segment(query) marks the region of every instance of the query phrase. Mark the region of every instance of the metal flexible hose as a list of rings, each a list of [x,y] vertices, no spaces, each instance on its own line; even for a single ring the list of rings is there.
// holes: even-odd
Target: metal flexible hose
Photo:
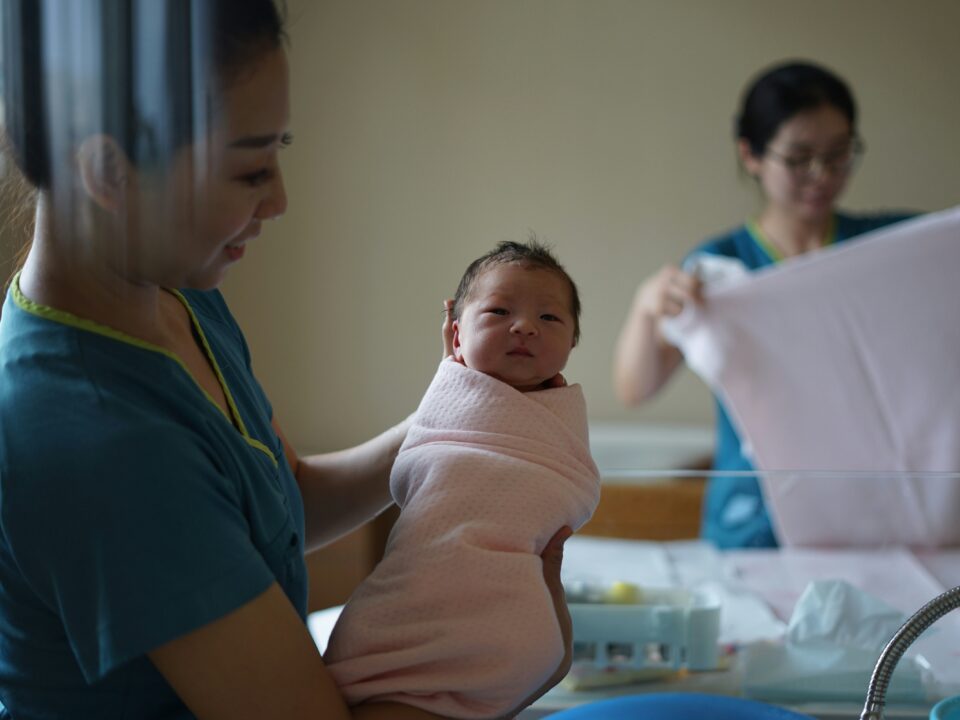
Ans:
[[[960,586],[947,590],[926,604],[905,621],[884,648],[873,670],[864,706],[859,720],[881,720],[888,684],[897,664],[909,646],[933,623],[948,612],[960,606]]]

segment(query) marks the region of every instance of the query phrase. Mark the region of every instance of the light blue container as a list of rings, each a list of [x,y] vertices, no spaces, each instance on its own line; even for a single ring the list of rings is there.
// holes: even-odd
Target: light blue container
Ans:
[[[931,709],[930,720],[960,720],[960,696],[953,696],[940,701]]]
[[[814,720],[808,716],[756,701],[741,698],[694,693],[653,693],[623,697],[590,703],[549,715],[547,720],[701,720],[708,718],[712,720]]]

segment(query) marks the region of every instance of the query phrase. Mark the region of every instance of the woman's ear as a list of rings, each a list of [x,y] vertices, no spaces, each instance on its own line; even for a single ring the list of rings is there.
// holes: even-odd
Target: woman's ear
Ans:
[[[737,150],[740,161],[743,167],[750,176],[755,177],[759,175],[761,159],[754,155],[751,147],[748,141],[742,138],[737,141]]]
[[[99,134],[87,137],[81,144],[77,152],[77,161],[83,187],[88,196],[99,206],[108,212],[115,213],[125,205],[129,176],[133,169],[130,160],[114,138],[107,135]]]

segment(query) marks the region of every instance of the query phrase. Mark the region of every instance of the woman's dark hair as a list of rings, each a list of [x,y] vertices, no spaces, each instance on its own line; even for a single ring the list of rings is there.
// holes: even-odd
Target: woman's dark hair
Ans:
[[[574,320],[574,344],[578,343],[580,336],[580,322],[581,306],[577,286],[547,246],[537,240],[536,235],[531,235],[527,242],[502,241],[494,249],[473,261],[467,268],[462,276],[455,294],[452,315],[453,320],[459,320],[465,305],[469,300],[477,279],[491,267],[502,264],[514,263],[530,269],[541,269],[556,273],[568,283],[570,291],[570,310]]]
[[[175,150],[203,133],[225,87],[269,51],[283,45],[283,18],[273,0],[2,0],[3,90],[7,139],[17,164],[28,181],[39,188],[51,187],[53,169],[71,147],[91,134],[104,133],[114,138],[135,164],[163,163]]]
[[[740,112],[735,121],[735,138],[746,140],[753,155],[758,157],[763,155],[769,142],[776,134],[781,125],[799,113],[825,106],[834,107],[847,118],[854,133],[856,124],[856,105],[849,87],[842,79],[823,67],[807,62],[793,62],[778,65],[764,71],[753,80],[744,94]]]

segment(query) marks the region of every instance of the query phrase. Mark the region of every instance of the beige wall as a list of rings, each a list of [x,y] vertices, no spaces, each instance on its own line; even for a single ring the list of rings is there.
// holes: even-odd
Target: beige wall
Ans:
[[[637,282],[666,261],[673,261],[706,236],[737,224],[756,208],[757,194],[736,172],[730,130],[736,102],[745,80],[761,66],[799,55],[829,64],[851,81],[859,100],[869,152],[843,204],[850,209],[900,208],[939,209],[960,201],[959,3],[953,0],[289,0],[295,145],[283,155],[291,207],[285,217],[269,226],[224,287],[248,338],[256,368],[293,443],[303,450],[332,448],[362,439],[414,409],[439,360],[440,308],[468,262],[502,239],[522,239],[530,228],[552,244],[580,285],[584,305],[582,345],[573,354],[567,375],[583,384],[594,419],[705,423],[711,421],[709,394],[686,370],[656,401],[639,411],[619,408],[610,388],[609,371],[613,342]]]
[[[502,239],[523,238],[530,228],[552,243],[580,286],[584,304],[582,345],[573,353],[567,376],[583,384],[593,419],[710,423],[713,411],[706,389],[686,371],[653,403],[640,410],[623,410],[614,399],[609,379],[612,345],[637,281],[666,261],[674,261],[701,238],[734,225],[756,209],[757,192],[737,175],[730,132],[737,99],[747,77],[768,63],[796,55],[816,59],[840,71],[856,89],[869,151],[843,203],[850,209],[902,208],[939,209],[960,201],[959,4],[954,0],[815,0],[804,2],[742,0],[290,0],[294,145],[283,159],[291,203],[286,217],[268,229],[227,283],[226,292],[249,337],[258,370],[293,441],[303,449],[333,447],[361,439],[413,409],[432,375],[439,353],[440,308],[468,262]]]

